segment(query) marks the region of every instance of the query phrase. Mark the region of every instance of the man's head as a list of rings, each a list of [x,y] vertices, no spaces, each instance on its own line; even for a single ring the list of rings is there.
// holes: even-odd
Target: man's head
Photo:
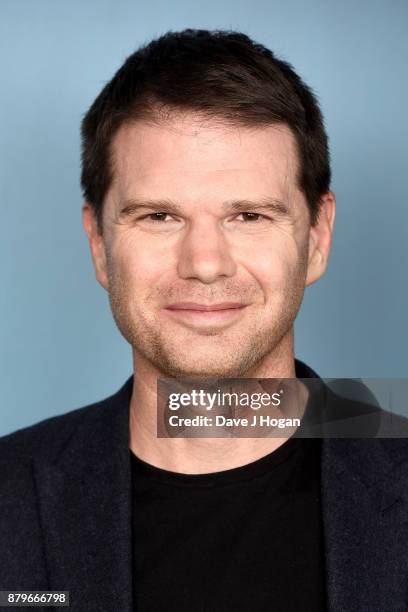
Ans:
[[[271,52],[239,33],[188,31],[165,35],[132,55],[99,95],[82,122],[83,158],[82,184],[85,196],[84,223],[90,242],[98,280],[108,290],[115,321],[137,354],[168,375],[206,375],[243,376],[271,355],[287,350],[292,340],[292,326],[302,300],[305,285],[319,278],[326,267],[334,215],[334,198],[329,191],[330,171],[327,142],[320,111],[312,94],[288,64],[276,59]],[[231,308],[217,313],[198,313],[187,302],[208,306],[227,302]]]

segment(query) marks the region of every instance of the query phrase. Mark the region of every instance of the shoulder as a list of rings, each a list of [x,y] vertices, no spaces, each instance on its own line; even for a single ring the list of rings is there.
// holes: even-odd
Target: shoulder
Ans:
[[[16,462],[23,462],[34,458],[54,463],[76,435],[79,430],[85,431],[90,435],[97,430],[109,428],[114,420],[120,405],[125,405],[130,396],[133,381],[131,376],[119,390],[112,395],[101,400],[72,410],[63,414],[47,418],[27,427],[20,429],[0,438],[0,464],[5,468],[14,466]]]
[[[28,459],[34,456],[53,456],[59,453],[58,451],[74,433],[80,424],[86,420],[94,418],[95,411],[104,404],[104,400],[75,409],[63,414],[47,418],[32,425],[15,431],[0,438],[0,463],[18,460]]]
[[[319,390],[313,397],[312,425],[320,427],[323,437],[369,439],[380,439],[385,441],[379,446],[385,450],[390,449],[391,454],[395,448],[406,448],[408,441],[408,419],[404,416],[393,412],[381,406],[378,400],[366,385],[356,380],[338,379],[335,383],[319,385]],[[393,443],[398,439],[399,443]],[[389,444],[385,440],[390,440]]]
[[[91,469],[103,466],[106,458],[110,461],[117,448],[128,447],[127,433],[129,400],[132,388],[132,379],[129,379],[121,389],[112,395],[102,400],[41,421],[0,438],[0,531],[7,532],[15,517],[30,523],[35,515],[33,508],[42,480],[56,475],[63,478],[81,478]]]
[[[401,468],[406,480],[406,466],[408,458],[408,419],[401,415],[395,414],[380,407],[377,402],[371,401],[368,395],[363,400],[340,397],[333,393],[329,403],[332,410],[324,424],[325,450],[326,465],[348,470],[352,473],[361,473],[367,482],[375,482],[396,473]]]

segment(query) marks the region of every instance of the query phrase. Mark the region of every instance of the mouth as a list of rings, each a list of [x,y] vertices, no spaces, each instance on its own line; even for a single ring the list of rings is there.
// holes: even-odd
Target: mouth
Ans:
[[[237,302],[226,302],[210,304],[203,304],[192,302],[179,302],[181,303],[172,304],[164,309],[169,315],[178,320],[194,326],[221,324],[232,322],[240,317],[248,305]]]

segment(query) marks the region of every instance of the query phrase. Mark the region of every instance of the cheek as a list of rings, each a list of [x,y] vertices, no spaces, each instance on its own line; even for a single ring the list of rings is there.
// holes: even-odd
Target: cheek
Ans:
[[[245,253],[241,253],[241,263],[250,274],[256,279],[266,295],[271,294],[275,295],[278,290],[286,290],[301,278],[304,273],[304,254],[302,249],[293,237],[278,235],[270,235],[267,240],[259,240],[255,248],[247,249]]]
[[[134,293],[134,297],[141,296],[152,291],[163,275],[166,275],[170,268],[170,263],[169,250],[164,248],[163,244],[146,244],[142,237],[135,235],[124,235],[113,244],[111,256],[114,263],[115,274],[116,272],[126,284],[134,290],[137,289],[137,293]]]

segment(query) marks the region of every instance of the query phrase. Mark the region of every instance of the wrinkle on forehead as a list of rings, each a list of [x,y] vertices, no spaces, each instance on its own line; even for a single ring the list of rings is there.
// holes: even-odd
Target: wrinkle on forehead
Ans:
[[[287,125],[280,123],[264,126],[248,127],[240,125],[233,125],[216,120],[203,122],[194,116],[189,115],[184,117],[179,121],[175,120],[157,123],[139,121],[125,124],[118,131],[113,140],[112,147],[113,156],[117,163],[123,163],[125,157],[131,157],[136,156],[141,147],[146,154],[146,143],[153,138],[160,147],[154,151],[155,156],[169,153],[176,148],[192,150],[211,148],[211,152],[217,162],[224,149],[234,148],[237,152],[241,147],[246,147],[245,155],[252,144],[253,158],[260,143],[265,151],[269,148],[269,154],[273,154],[273,149],[276,149],[277,139],[280,139],[280,156],[286,148],[286,156],[291,160],[293,168],[297,166],[297,145],[294,135]]]
[[[133,196],[137,193],[145,197],[160,198],[168,197],[175,200],[190,202],[206,201],[218,196],[225,200],[228,193],[233,198],[270,195],[292,202],[299,191],[297,179],[298,159],[296,140],[289,127],[284,124],[255,127],[244,127],[219,121],[209,121],[190,114],[180,118],[158,123],[144,122],[135,122],[122,126],[114,138],[112,152],[114,163],[113,181],[110,191],[116,202]]]

